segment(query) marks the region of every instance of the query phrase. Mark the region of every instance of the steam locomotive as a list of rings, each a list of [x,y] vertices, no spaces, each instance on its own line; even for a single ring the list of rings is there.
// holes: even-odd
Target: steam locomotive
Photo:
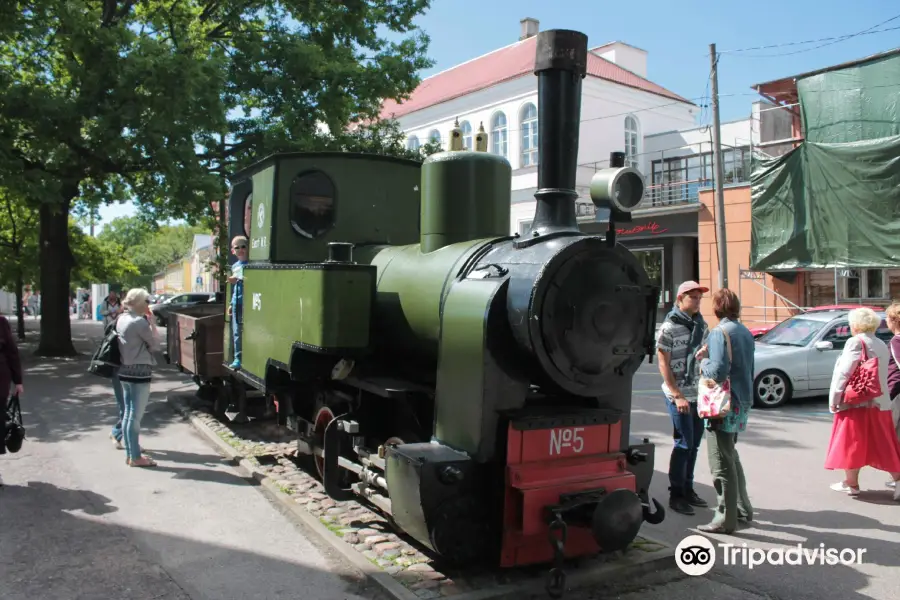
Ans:
[[[553,562],[553,590],[562,586],[562,559],[624,549],[635,539],[644,521],[659,524],[666,513],[648,493],[653,472],[654,445],[629,443],[632,379],[644,356],[652,354],[658,292],[635,257],[615,240],[615,221],[626,221],[643,196],[643,178],[614,152],[615,165],[596,174],[591,185],[591,200],[610,215],[607,235],[584,235],[576,225],[575,186],[582,81],[587,62],[587,36],[571,30],[539,32],[534,72],[538,79],[540,156],[533,228],[527,236],[509,235],[511,168],[507,160],[487,152],[486,133],[479,131],[472,151],[463,150],[460,130],[452,129],[449,149],[418,162],[384,156],[344,153],[273,154],[234,177],[229,200],[229,236],[246,234],[250,240],[249,263],[244,269],[243,366],[232,376],[273,399],[280,419],[298,431],[298,447],[321,476],[327,494],[337,500],[362,497],[390,517],[395,526],[444,558],[457,563],[494,563],[504,567]],[[230,355],[231,331],[226,320],[224,339]]]

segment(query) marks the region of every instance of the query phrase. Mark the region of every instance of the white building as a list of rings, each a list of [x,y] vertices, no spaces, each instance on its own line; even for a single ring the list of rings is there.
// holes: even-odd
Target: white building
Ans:
[[[415,149],[427,141],[440,141],[443,145],[457,118],[463,131],[465,145],[471,149],[473,135],[482,125],[489,134],[489,151],[507,157],[513,169],[511,231],[523,233],[531,223],[535,208],[533,194],[537,187],[538,104],[537,78],[533,72],[538,21],[526,18],[522,22],[522,37],[519,41],[425,79],[406,102],[386,101],[381,117],[395,119],[408,137],[408,146]],[[583,81],[579,153],[578,190],[589,204],[588,188],[597,164],[607,162],[611,151],[625,151],[628,163],[646,173],[647,166],[642,159],[644,135],[693,126],[698,108],[690,101],[646,79],[648,52],[621,42],[612,42],[589,49],[587,75]]]
[[[647,165],[647,191],[642,209],[647,212],[654,208],[656,212],[685,210],[684,204],[697,204],[699,189],[713,187],[714,176],[713,147],[713,134],[711,125],[645,135],[642,162]],[[741,184],[749,180],[751,152],[761,152],[773,156],[782,154],[791,148],[791,112],[759,100],[752,104],[750,117],[721,124],[721,135],[724,185]]]
[[[415,149],[427,141],[440,141],[446,149],[446,138],[458,118],[466,147],[471,148],[474,134],[482,125],[489,136],[489,151],[506,157],[512,166],[511,233],[528,233],[535,210],[534,192],[537,188],[538,134],[538,78],[533,74],[538,23],[535,19],[522,19],[522,37],[519,41],[424,79],[406,102],[386,101],[381,117],[395,119],[406,135],[408,147]],[[589,198],[589,184],[597,169],[608,166],[610,152],[625,151],[627,165],[638,167],[646,176],[650,164],[646,157],[645,138],[655,133],[676,131],[694,126],[699,109],[695,104],[647,79],[647,52],[622,42],[612,42],[590,49],[582,88],[581,121],[576,184],[579,195],[579,219],[585,232],[605,229],[605,224],[596,223],[592,204]],[[663,287],[672,287],[671,277],[696,278],[696,242],[697,220],[693,213],[693,230],[677,234],[694,238],[678,245],[668,244],[668,254],[679,253],[675,262],[679,265],[693,264],[693,269],[679,267],[647,266]],[[643,260],[642,247],[656,234],[637,222],[621,226],[620,237]],[[647,260],[657,260],[655,240]]]
[[[217,291],[217,281],[211,265],[215,257],[214,241],[212,236],[208,234],[195,234],[188,260],[190,261],[190,284],[183,286],[185,291],[196,292],[207,292],[212,293]]]

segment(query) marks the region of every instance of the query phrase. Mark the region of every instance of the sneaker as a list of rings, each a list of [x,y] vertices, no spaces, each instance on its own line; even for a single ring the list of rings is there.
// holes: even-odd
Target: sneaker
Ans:
[[[847,483],[843,481],[831,485],[830,488],[835,491],[846,493],[851,496],[855,496],[859,495],[860,491],[859,487],[851,487],[846,484]]]
[[[241,362],[236,360],[237,361],[235,361],[229,365],[229,368],[233,370],[237,370],[241,369]]]
[[[669,506],[672,510],[681,514],[689,516],[693,516],[695,513],[694,509],[686,498],[678,496],[679,497],[670,497]]]
[[[704,508],[708,507],[708,503],[697,495],[695,491],[691,490],[691,491],[687,493],[686,499],[688,503],[692,506],[697,507]]]
[[[122,439],[118,439],[111,433],[109,437],[112,441],[115,448],[120,450],[124,449],[124,446],[121,440]]]

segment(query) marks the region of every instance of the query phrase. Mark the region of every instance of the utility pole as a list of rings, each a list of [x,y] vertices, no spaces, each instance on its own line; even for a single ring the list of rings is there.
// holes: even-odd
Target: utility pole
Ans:
[[[728,288],[727,257],[727,252],[723,184],[724,176],[723,172],[718,88],[717,69],[717,60],[716,43],[710,44],[712,104],[713,114],[713,153],[715,173],[714,181],[716,202],[715,209],[719,270],[718,282],[719,288]]]
[[[95,227],[94,210],[95,209],[91,208],[90,217],[90,236],[94,238]]]

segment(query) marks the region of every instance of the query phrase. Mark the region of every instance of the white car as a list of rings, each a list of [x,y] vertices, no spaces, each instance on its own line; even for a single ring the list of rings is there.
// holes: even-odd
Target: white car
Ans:
[[[755,347],[754,406],[771,408],[783,405],[792,398],[797,398],[826,395],[830,387],[834,368],[847,340],[851,335],[847,317],[850,311],[829,311],[802,314],[787,318],[757,340]],[[887,343],[894,336],[886,326],[884,312],[877,312],[883,322],[875,335]]]

